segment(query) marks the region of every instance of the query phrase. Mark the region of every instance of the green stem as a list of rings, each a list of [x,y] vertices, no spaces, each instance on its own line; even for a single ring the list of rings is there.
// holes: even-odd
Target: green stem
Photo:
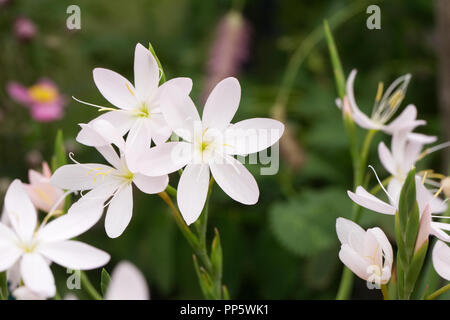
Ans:
[[[353,163],[355,173],[354,182],[354,189],[363,183],[364,175],[371,143],[376,132],[376,130],[370,130],[366,135],[360,155],[360,156],[356,163]],[[336,299],[339,300],[344,300],[348,299],[351,293],[351,289],[353,285],[353,273],[345,266],[343,272]],[[357,223],[360,217],[363,208],[355,203],[353,206],[353,221]]]
[[[168,185],[165,191],[166,192],[171,196],[176,197],[177,195],[177,190],[170,185]]]
[[[93,299],[98,300],[103,300],[103,298],[102,297],[94,287],[88,278],[85,272],[84,271],[80,271],[81,283],[84,289]]]
[[[167,192],[166,193],[165,191],[158,194],[164,202],[166,202],[171,210],[171,211],[180,230],[192,248],[196,251],[199,249],[199,242],[197,238],[194,233],[190,230],[180,213],[172,201],[170,197]]]
[[[450,283],[430,294],[427,298],[426,296],[426,300],[432,300],[436,298],[441,295],[450,290]]]

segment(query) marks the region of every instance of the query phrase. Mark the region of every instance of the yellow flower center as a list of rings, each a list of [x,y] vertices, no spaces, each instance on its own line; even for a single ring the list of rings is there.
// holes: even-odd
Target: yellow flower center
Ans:
[[[47,103],[56,100],[58,93],[56,89],[47,85],[43,85],[37,84],[38,85],[34,85],[28,89],[28,91],[33,100],[38,101],[36,102]]]

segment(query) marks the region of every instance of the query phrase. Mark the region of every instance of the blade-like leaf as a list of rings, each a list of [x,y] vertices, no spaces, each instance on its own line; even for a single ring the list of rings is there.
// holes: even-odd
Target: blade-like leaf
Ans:
[[[101,287],[102,295],[105,296],[107,289],[111,280],[109,273],[103,268],[101,274]]]

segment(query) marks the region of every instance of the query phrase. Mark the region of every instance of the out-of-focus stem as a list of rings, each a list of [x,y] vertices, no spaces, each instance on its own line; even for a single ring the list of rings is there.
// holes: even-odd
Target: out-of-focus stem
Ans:
[[[450,283],[430,294],[427,298],[426,296],[426,300],[433,300],[439,296],[450,290]]]
[[[84,271],[80,271],[80,277],[81,283],[84,289],[93,299],[98,300],[103,300],[103,298],[102,297],[94,287],[88,278],[85,272]]]

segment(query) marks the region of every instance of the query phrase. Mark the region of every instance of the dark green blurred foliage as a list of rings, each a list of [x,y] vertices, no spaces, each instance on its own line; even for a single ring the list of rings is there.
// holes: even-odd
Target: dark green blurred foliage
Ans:
[[[27,168],[37,165],[29,160],[30,151],[35,150],[44,160],[51,161],[56,133],[60,127],[64,132],[65,146],[81,162],[104,161],[95,151],[76,143],[74,139],[79,129],[78,125],[97,117],[97,110],[71,100],[71,96],[97,104],[109,106],[96,88],[92,78],[92,68],[107,67],[132,79],[134,47],[138,41],[146,46],[151,41],[169,79],[176,76],[190,76],[194,82],[192,97],[197,102],[204,84],[207,56],[217,22],[232,6],[231,1],[170,0],[166,1],[13,0],[0,10],[0,177],[26,180]],[[353,184],[351,162],[340,113],[334,102],[336,94],[327,48],[323,40],[307,58],[296,78],[287,108],[287,118],[306,154],[306,166],[294,174],[282,161],[277,176],[260,176],[258,166],[248,166],[259,183],[261,196],[257,205],[248,207],[234,202],[215,185],[210,206],[209,240],[213,237],[213,226],[220,230],[223,253],[224,281],[232,298],[316,298],[321,299],[334,298],[342,266],[337,256],[339,245],[335,231],[335,219],[339,216],[348,217],[351,213],[351,203],[345,192]],[[355,67],[359,71],[355,84],[357,101],[361,109],[370,112],[379,81],[389,82],[408,71],[413,76],[404,104],[416,103],[420,114],[429,124],[422,132],[440,135],[437,110],[432,1],[424,0],[381,1],[382,30],[366,29],[366,13],[361,12],[333,31],[346,75]],[[247,0],[243,7],[243,14],[252,27],[250,56],[239,78],[242,88],[242,102],[234,121],[252,117],[269,116],[287,61],[294,50],[313,29],[353,1]],[[113,261],[105,268],[110,274],[118,261],[127,259],[143,271],[149,283],[152,298],[201,298],[192,260],[192,253],[176,226],[167,207],[158,197],[145,195],[135,190],[134,216],[125,233],[118,239],[107,239],[102,221],[80,238],[111,253]],[[49,77],[56,82],[68,100],[64,120],[43,125],[32,120],[25,108],[13,102],[6,94],[5,84],[13,80],[29,86],[42,77]],[[29,42],[16,41],[12,31],[13,22],[17,16],[28,16],[38,27],[38,35]],[[364,227],[379,225],[394,239],[394,221],[364,210],[362,222]],[[66,7],[77,3],[81,9],[81,31],[68,31],[65,26]],[[386,176],[376,154],[376,144],[386,136],[378,134],[369,161],[382,176]],[[65,269],[53,266],[58,275],[61,294],[65,293]],[[362,281],[356,280],[356,297],[379,297],[360,288]],[[87,273],[100,291],[101,269]],[[176,186],[178,174],[171,175],[171,184]],[[439,165],[437,155],[426,160]]]

